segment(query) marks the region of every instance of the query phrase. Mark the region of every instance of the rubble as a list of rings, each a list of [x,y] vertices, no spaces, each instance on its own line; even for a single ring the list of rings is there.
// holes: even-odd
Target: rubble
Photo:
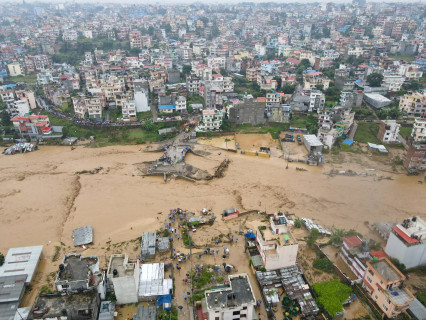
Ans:
[[[38,148],[37,146],[30,143],[18,143],[16,144],[11,146],[7,148],[3,151],[3,154],[8,155],[13,155],[17,153],[22,153],[31,152],[37,150]]]

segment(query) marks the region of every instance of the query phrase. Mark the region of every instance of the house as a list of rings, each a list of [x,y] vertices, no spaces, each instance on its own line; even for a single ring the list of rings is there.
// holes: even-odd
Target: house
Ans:
[[[266,270],[274,270],[295,265],[297,259],[298,245],[297,241],[291,233],[286,216],[282,213],[277,213],[270,217],[270,227],[260,226],[256,232],[256,246],[261,257]]]
[[[322,86],[325,91],[329,88],[330,79],[329,79],[321,72],[320,72],[313,70],[309,70],[303,74],[303,89],[307,90],[316,89],[318,85]]]
[[[15,93],[18,99],[26,101],[31,109],[35,109],[37,107],[35,97],[34,92],[30,90],[15,90]]]
[[[155,257],[156,245],[156,233],[154,232],[145,232],[142,234],[141,245],[141,254],[142,260],[148,259],[152,259]]]
[[[405,276],[386,258],[377,259],[377,258],[365,263],[367,267],[363,280],[362,286],[365,291],[369,294],[371,298],[384,313],[389,318],[393,318],[405,312],[409,308],[410,302],[414,300],[414,296],[412,294],[404,285]]]
[[[426,264],[426,223],[422,218],[414,216],[405,220],[400,224],[393,226],[386,244],[385,252],[391,257],[396,258],[408,268],[412,268]]]
[[[260,72],[260,69],[258,68],[247,68],[246,72],[246,76],[247,80],[251,82],[255,82],[257,81],[257,77]]]
[[[417,143],[413,141],[407,140],[407,146],[406,151],[403,158],[403,166],[409,171],[413,171],[413,172],[426,170],[426,143]]]
[[[309,152],[313,151],[320,152],[322,151],[323,145],[321,141],[314,135],[304,135],[303,138],[303,142],[305,146],[308,151]]]
[[[100,305],[99,314],[98,320],[114,320],[115,308],[115,303],[114,303],[110,301],[102,301]]]
[[[426,143],[426,119],[420,118],[416,118],[414,123],[413,128],[411,135],[412,138],[415,143]]]
[[[324,109],[325,103],[325,96],[321,91],[317,90],[312,90],[310,94],[309,101],[309,107],[308,112],[312,112],[315,111],[318,113],[319,113]]]
[[[32,320],[41,319],[45,320],[54,319],[65,319],[63,318],[79,320],[98,320],[99,309],[101,302],[99,295],[96,291],[90,291],[88,292],[82,292],[69,295],[64,295],[60,293],[41,295],[37,297],[31,309],[27,319]]]
[[[356,235],[352,235],[354,236],[342,237],[342,245],[339,254],[343,261],[360,281],[364,276],[365,271],[366,267],[362,261],[363,258],[371,258],[370,253],[363,248],[368,249],[368,247],[364,247],[362,240]]]
[[[399,134],[400,124],[397,123],[396,120],[382,120],[380,124],[380,127],[378,132],[377,137],[381,142],[386,143],[396,143],[399,141],[398,138]]]
[[[110,258],[107,273],[107,278],[111,292],[115,295],[118,304],[138,303],[138,293],[140,269],[139,264],[139,260],[129,260],[129,256],[126,254],[113,254]]]
[[[23,100],[14,100],[12,101],[8,101],[6,104],[6,109],[9,114],[13,117],[23,117],[29,113],[29,105],[27,101]]]
[[[425,92],[421,92],[415,91],[417,92],[409,92],[402,97],[401,97],[399,105],[400,110],[404,113],[410,116],[426,115],[426,94]]]
[[[103,292],[103,297],[105,296],[104,279],[104,274],[99,268],[99,260],[97,256],[93,256],[83,257],[81,254],[75,253],[64,255],[63,260],[59,267],[55,280],[55,284],[58,292],[71,294],[85,290],[92,290],[98,292]]]
[[[220,130],[222,124],[223,118],[223,114],[221,111],[217,110],[207,109],[209,110],[203,110],[202,113],[203,118],[202,119],[202,124],[198,125],[196,128],[196,132],[215,131]]]
[[[50,135],[53,131],[53,129],[50,125],[49,119],[47,115],[30,115],[32,116],[16,117],[11,118],[12,123],[15,130],[19,135],[23,136],[34,137],[38,137]]]
[[[182,113],[186,112],[186,97],[182,96],[178,96],[175,100],[176,111]]]
[[[254,125],[266,123],[265,112],[265,107],[266,107],[265,103],[260,103],[252,99],[247,99],[242,102],[236,104],[229,109],[229,120],[231,123],[242,124],[250,124]]]
[[[78,34],[76,30],[67,30],[63,32],[62,39],[65,41],[76,41],[78,38]]]
[[[124,121],[133,121],[137,120],[136,109],[136,105],[135,101],[127,101],[129,102],[125,102],[122,108],[122,116]]]
[[[176,111],[176,105],[172,104],[174,105],[159,105],[158,107],[158,111],[161,113],[172,113]]]
[[[247,274],[240,274],[236,275],[228,275],[229,285],[215,289],[205,291],[204,297],[209,320],[243,319],[253,319],[253,314],[257,311],[253,310],[256,304],[256,300]]]

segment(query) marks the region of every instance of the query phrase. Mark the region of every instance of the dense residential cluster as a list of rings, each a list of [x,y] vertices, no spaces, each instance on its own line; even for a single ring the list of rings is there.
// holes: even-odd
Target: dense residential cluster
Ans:
[[[388,148],[402,148],[404,154],[397,162],[413,175],[426,170],[426,94],[424,90],[426,65],[426,4],[388,4],[355,0],[351,3],[290,4],[264,3],[163,5],[55,3],[11,3],[0,6],[0,136],[4,142],[41,142],[61,140],[67,145],[102,132],[107,128],[139,129],[157,140],[178,136],[176,145],[166,145],[160,159],[153,162],[150,171],[165,178],[174,170],[182,177],[190,166],[183,163],[186,152],[197,151],[183,144],[198,135],[207,136],[250,128],[275,133],[282,159],[311,165],[323,165],[326,153],[349,149],[357,140],[357,130],[367,130],[370,135],[361,143],[373,153],[388,153]],[[354,303],[360,294],[373,314],[391,319],[408,315],[414,319],[426,319],[426,309],[405,286],[407,278],[401,267],[416,268],[426,265],[426,222],[419,216],[408,217],[401,224],[382,222],[374,226],[387,243],[386,247],[373,249],[374,243],[353,232],[346,234],[327,230],[311,220],[280,212],[269,214],[260,211],[253,214],[264,215],[261,225],[238,233],[249,265],[249,273],[240,272],[226,260],[230,254],[229,248],[207,248],[198,256],[211,255],[224,265],[196,265],[178,284],[175,280],[186,260],[192,259],[193,242],[190,235],[203,220],[205,211],[197,218],[173,210],[161,232],[143,232],[140,243],[134,243],[137,259],[126,253],[105,253],[105,257],[81,254],[81,247],[92,244],[92,240],[76,244],[76,252],[58,252],[52,262],[62,259],[53,275],[54,289],[39,290],[31,304],[22,306],[24,292],[28,292],[42,256],[43,246],[11,248],[0,265],[0,320],[25,319],[114,319],[116,305],[139,304],[134,319],[190,319],[214,320],[231,319],[260,319],[261,309],[273,318],[278,309],[282,311],[278,318],[288,320],[295,316],[305,319],[332,318],[345,315],[344,306]],[[301,247],[315,251],[318,270],[335,271],[344,286],[336,294],[330,293],[334,282],[310,283],[305,274],[310,269],[301,263]],[[244,150],[236,145],[234,152],[271,157],[270,146],[254,151]],[[223,211],[222,218],[226,222],[254,212]],[[189,284],[184,300],[176,295],[176,288]],[[339,297],[330,307],[323,299]],[[193,285],[201,279],[206,282],[194,291]],[[295,235],[302,229],[307,234],[303,239]],[[83,136],[76,128],[90,128]],[[293,151],[301,146],[303,157]],[[231,235],[229,246],[238,243]],[[318,245],[318,238],[328,240]]]

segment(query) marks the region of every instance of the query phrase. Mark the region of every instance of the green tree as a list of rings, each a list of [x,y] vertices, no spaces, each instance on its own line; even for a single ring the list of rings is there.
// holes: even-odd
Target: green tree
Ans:
[[[343,229],[339,229],[337,228],[332,230],[332,234],[330,238],[330,242],[333,244],[337,245],[341,245],[342,244],[342,240],[341,238],[345,236],[345,232]]]
[[[190,65],[184,65],[182,71],[183,74],[185,75],[189,75],[192,69],[192,66]]]
[[[373,87],[380,87],[382,83],[383,79],[383,75],[378,73],[371,73],[367,78],[368,83]]]
[[[280,89],[282,84],[282,78],[279,76],[275,76],[274,79],[275,80],[277,81],[277,88]]]
[[[286,94],[293,94],[296,88],[296,85],[292,85],[287,83],[282,86],[282,91]]]
[[[2,124],[4,127],[8,127],[12,124],[11,122],[9,113],[5,110],[2,110],[1,115],[2,120]]]
[[[318,229],[314,228],[311,231],[311,232],[307,238],[306,242],[309,247],[312,247],[318,238],[319,237],[319,233]]]

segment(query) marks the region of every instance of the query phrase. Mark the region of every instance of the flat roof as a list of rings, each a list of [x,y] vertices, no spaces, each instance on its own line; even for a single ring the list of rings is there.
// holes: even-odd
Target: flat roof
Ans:
[[[398,280],[402,280],[400,274],[396,271],[394,266],[389,263],[387,259],[383,259],[378,261],[371,264],[374,269],[388,282],[392,282]]]
[[[391,102],[391,100],[380,94],[376,93],[365,93],[364,95],[369,98],[376,101],[381,102]]]
[[[310,146],[315,146],[313,147],[319,146],[323,146],[323,145],[319,139],[314,135],[304,135],[303,138],[304,139],[307,141]]]
[[[115,305],[113,302],[109,301],[102,301],[100,307],[98,320],[114,320]]]
[[[164,263],[154,263],[152,264],[141,264],[140,269],[139,288],[138,293],[139,297],[150,297],[169,294],[173,287],[172,279],[164,279]]]
[[[80,246],[85,244],[89,244],[93,242],[93,230],[92,226],[85,226],[73,230],[73,234],[74,246]]]
[[[33,277],[33,275],[37,266],[42,252],[43,246],[31,246],[33,247],[28,247],[10,248],[5,258],[5,262],[0,268],[0,276],[20,275],[25,274],[27,275],[26,283],[30,283]]]
[[[132,262],[129,262],[129,256],[126,254],[113,254],[110,258],[109,264],[108,271],[107,270],[108,275],[113,275],[113,271],[117,269],[117,277],[133,276],[135,271],[136,263]]]
[[[147,306],[140,305],[142,306],[139,306],[137,311],[135,320],[156,320],[156,307],[154,306]]]
[[[230,285],[224,288],[206,291],[205,294],[207,306],[208,310],[222,309],[226,307],[235,307],[240,306],[246,304],[255,304],[256,301],[251,287],[249,279],[247,274],[241,274],[237,275],[229,276]]]
[[[25,289],[25,280],[27,279],[27,275],[24,274],[20,275],[4,276],[0,277],[0,320],[13,320],[19,305]]]

